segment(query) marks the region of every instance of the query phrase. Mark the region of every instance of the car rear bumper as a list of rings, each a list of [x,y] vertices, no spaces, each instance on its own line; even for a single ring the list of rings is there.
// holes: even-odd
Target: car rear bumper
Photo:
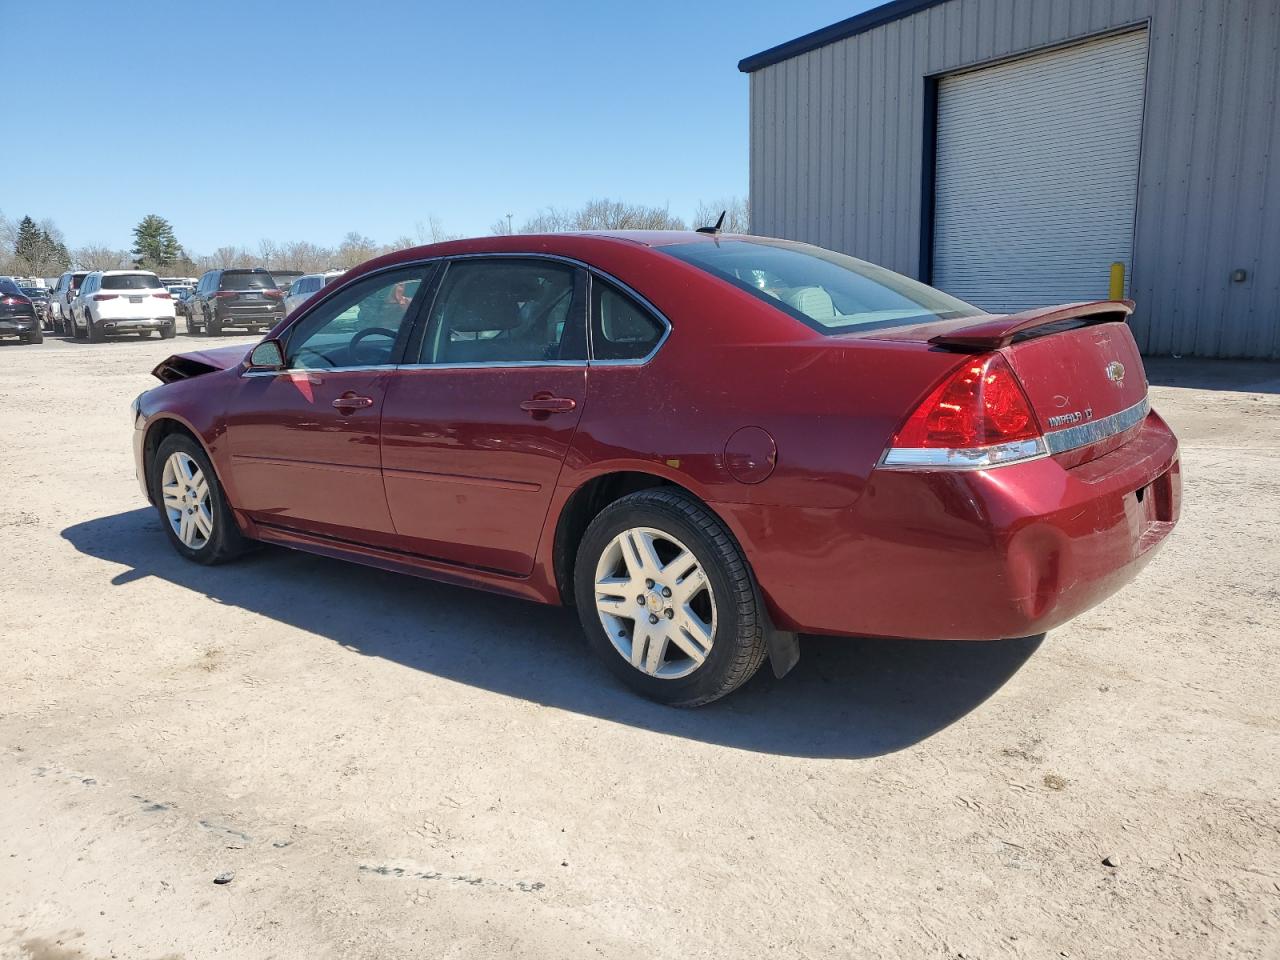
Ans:
[[[778,626],[804,632],[932,639],[997,639],[1037,634],[1055,627],[1101,602],[1135,577],[1175,525],[1180,512],[1181,484],[1177,440],[1162,419],[1152,412],[1131,442],[1091,462],[1067,470],[1052,458],[982,471],[875,471],[855,505],[848,510],[778,508],[716,503],[741,537]]]
[[[34,316],[0,318],[0,336],[23,336],[39,329],[39,320]]]
[[[118,332],[129,332],[143,330],[161,330],[171,328],[174,324],[174,319],[170,317],[153,318],[105,318],[98,323],[102,330],[107,333]]]
[[[265,328],[273,326],[284,317],[284,309],[281,305],[264,308],[250,307],[220,308],[215,311],[214,317],[223,327],[258,327]]]

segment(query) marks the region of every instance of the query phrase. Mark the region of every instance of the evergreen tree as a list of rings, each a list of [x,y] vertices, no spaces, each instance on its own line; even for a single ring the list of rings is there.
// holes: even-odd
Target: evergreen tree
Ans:
[[[136,265],[152,269],[161,269],[184,257],[183,250],[177,241],[172,227],[166,219],[149,213],[133,230],[135,241],[132,253]]]

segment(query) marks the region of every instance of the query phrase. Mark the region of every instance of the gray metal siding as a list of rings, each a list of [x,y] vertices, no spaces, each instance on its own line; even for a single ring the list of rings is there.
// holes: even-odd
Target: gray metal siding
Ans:
[[[1131,291],[1139,306],[1131,324],[1142,348],[1152,354],[1280,358],[1280,3],[1270,0],[953,0],[751,73],[750,187],[753,231],[826,245],[919,277],[925,79],[1149,21],[1150,47]],[[1250,272],[1246,284],[1229,282],[1236,267]]]

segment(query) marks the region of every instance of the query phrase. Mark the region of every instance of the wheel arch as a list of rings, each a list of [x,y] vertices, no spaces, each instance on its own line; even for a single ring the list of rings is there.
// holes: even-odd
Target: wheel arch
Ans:
[[[707,499],[678,478],[643,469],[620,469],[600,473],[583,481],[566,500],[557,517],[552,548],[552,559],[555,584],[561,603],[566,606],[574,606],[573,573],[581,540],[592,520],[609,505],[630,494],[642,490],[661,487],[680,491],[699,503],[703,508],[715,515],[734,539],[738,540],[738,533],[729,522]]]
[[[146,427],[143,443],[143,474],[149,502],[156,504],[155,491],[152,484],[152,466],[156,452],[165,438],[176,433],[187,435],[199,445],[212,466],[225,496],[226,488],[218,471],[217,464],[212,452],[197,429],[184,419],[172,413],[167,412],[155,415]]]

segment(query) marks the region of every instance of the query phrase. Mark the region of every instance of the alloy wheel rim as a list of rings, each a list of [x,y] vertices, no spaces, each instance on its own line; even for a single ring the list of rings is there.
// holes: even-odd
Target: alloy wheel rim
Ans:
[[[193,550],[199,550],[207,544],[213,533],[213,520],[209,485],[196,461],[186,453],[176,451],[166,459],[161,478],[163,506],[173,531],[182,543]]]
[[[608,543],[597,564],[594,588],[596,608],[602,625],[616,651],[636,670],[656,679],[672,680],[688,676],[705,662],[712,649],[717,622],[715,596],[703,567],[691,550],[669,533],[650,527],[636,527],[621,532]]]

